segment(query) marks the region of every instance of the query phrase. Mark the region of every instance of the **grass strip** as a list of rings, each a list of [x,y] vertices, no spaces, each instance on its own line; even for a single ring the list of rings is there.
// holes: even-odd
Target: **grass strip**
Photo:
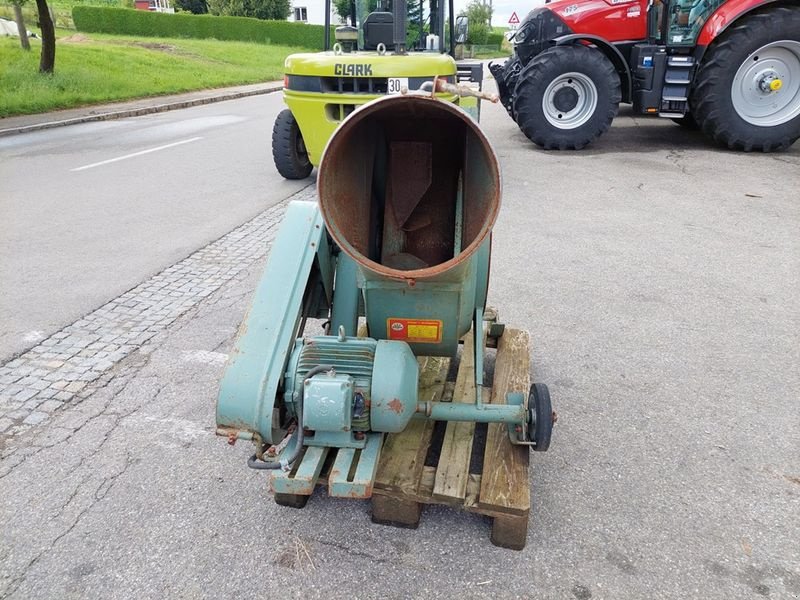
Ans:
[[[220,87],[278,80],[282,78],[284,60],[287,55],[301,50],[297,48],[240,42],[222,42],[214,40],[200,40],[149,38],[144,40],[123,36],[61,32],[57,42],[56,71],[51,77],[38,74],[40,40],[32,40],[32,52],[22,51],[16,38],[0,38],[0,117],[41,112],[92,104]]]

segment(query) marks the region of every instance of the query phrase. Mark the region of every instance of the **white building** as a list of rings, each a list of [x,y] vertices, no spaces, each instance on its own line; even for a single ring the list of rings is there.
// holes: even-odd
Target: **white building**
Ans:
[[[292,13],[289,17],[288,21],[302,22],[319,25],[324,25],[325,21],[325,0],[292,0]],[[339,24],[339,19],[335,12],[335,9],[331,5],[331,24]]]

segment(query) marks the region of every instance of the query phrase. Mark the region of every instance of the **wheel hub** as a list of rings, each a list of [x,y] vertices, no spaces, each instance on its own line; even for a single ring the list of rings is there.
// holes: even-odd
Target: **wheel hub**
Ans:
[[[580,98],[579,94],[572,86],[566,86],[558,89],[555,93],[553,103],[557,110],[564,113],[571,111],[576,107]]]
[[[782,40],[765,45],[749,56],[738,69],[732,82],[731,97],[734,108],[741,118],[754,125],[767,127],[779,125],[789,121],[800,115],[800,42],[792,40]]]
[[[547,87],[542,98],[542,105],[544,116],[550,124],[560,129],[575,129],[585,124],[595,113],[598,102],[598,90],[590,77],[582,73],[576,72],[569,72],[556,77]]]
[[[762,92],[767,94],[779,90],[782,86],[782,81],[774,71],[771,70],[757,77],[757,86]]]

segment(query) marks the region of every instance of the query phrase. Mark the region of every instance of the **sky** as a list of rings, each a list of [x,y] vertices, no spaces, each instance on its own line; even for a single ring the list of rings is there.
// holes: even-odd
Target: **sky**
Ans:
[[[534,8],[544,4],[544,0],[492,0],[493,6],[493,14],[492,25],[496,27],[509,27],[508,20],[515,11],[520,21]],[[321,24],[324,20],[324,0],[291,0],[293,6],[304,6],[308,7],[308,15],[310,23]],[[454,10],[457,15],[466,8],[471,0],[454,0]]]

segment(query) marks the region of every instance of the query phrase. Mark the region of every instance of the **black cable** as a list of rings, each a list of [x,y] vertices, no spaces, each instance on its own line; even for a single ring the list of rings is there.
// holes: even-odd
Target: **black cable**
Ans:
[[[305,382],[317,374],[333,370],[333,365],[318,365],[308,371],[300,387],[296,404],[296,414],[298,433],[295,449],[293,453],[288,459],[265,462],[258,460],[257,454],[253,454],[247,461],[248,467],[258,470],[272,470],[282,468],[288,470],[296,460],[302,450],[304,437],[304,433],[302,423],[303,398],[304,394]]]

